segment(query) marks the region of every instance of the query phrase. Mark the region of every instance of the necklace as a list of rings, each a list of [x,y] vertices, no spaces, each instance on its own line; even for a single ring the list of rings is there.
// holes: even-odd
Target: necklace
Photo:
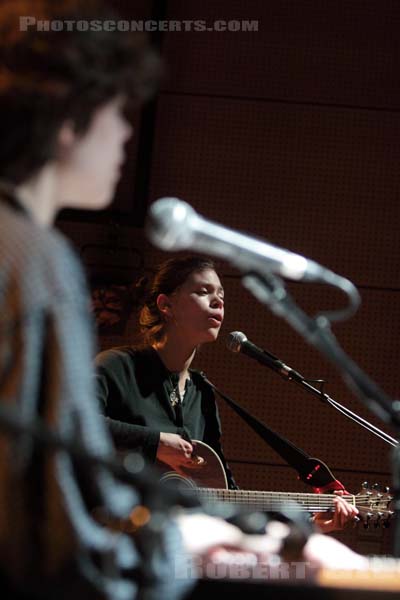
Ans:
[[[178,404],[183,403],[183,399],[186,391],[186,386],[185,384],[185,389],[180,394],[179,387],[179,376],[173,375],[173,376],[169,375],[169,379],[172,389],[172,390],[169,394],[169,400],[172,407],[174,407]],[[175,386],[173,382],[173,381],[173,377],[176,382]]]
[[[169,400],[172,407],[175,407],[179,402],[180,404],[181,399],[179,391],[179,374],[177,373],[170,373],[169,376],[169,380],[172,390],[169,394]]]
[[[180,398],[178,389],[176,388],[175,388],[170,392],[169,397],[170,403],[172,407],[174,407],[180,402]]]

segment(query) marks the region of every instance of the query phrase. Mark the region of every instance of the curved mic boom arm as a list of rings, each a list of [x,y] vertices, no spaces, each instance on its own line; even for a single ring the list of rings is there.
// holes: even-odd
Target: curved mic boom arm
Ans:
[[[325,315],[309,316],[298,306],[290,296],[279,278],[275,276],[263,276],[252,274],[243,277],[243,285],[263,303],[269,306],[273,313],[283,318],[311,345],[317,348],[331,362],[339,368],[347,384],[364,402],[371,411],[386,423],[390,424],[400,430],[400,401],[393,400],[371,379],[363,372],[360,368],[344,351],[339,344],[330,327],[330,319]]]

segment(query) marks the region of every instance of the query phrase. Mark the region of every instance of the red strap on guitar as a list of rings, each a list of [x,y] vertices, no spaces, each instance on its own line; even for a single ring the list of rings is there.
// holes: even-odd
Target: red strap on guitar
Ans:
[[[346,492],[345,488],[341,482],[335,478],[328,466],[318,458],[312,458],[305,452],[301,449],[297,447],[290,441],[271,429],[239,404],[224,394],[211,382],[208,379],[204,373],[199,372],[203,379],[254,431],[298,473],[298,479],[312,487],[315,493],[324,493],[328,491],[339,490]]]

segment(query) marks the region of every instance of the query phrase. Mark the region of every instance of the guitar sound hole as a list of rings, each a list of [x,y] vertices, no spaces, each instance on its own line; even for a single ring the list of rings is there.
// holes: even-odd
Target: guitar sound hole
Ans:
[[[161,482],[171,484],[181,489],[196,489],[197,487],[193,481],[186,477],[182,476],[178,473],[174,471],[170,471],[163,474],[161,478]]]

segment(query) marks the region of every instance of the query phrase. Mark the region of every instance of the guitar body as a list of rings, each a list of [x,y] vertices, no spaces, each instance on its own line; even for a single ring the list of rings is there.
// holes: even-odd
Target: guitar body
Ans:
[[[173,481],[192,488],[213,488],[228,489],[228,483],[223,465],[219,457],[211,447],[200,441],[193,441],[194,451],[190,459],[183,457],[172,449],[169,456],[162,462],[157,460],[157,465],[162,474],[161,481]]]

